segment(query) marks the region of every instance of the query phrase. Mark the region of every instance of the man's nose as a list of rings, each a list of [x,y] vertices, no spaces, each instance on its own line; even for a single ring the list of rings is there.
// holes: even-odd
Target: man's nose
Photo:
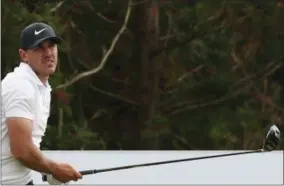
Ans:
[[[47,55],[51,55],[52,53],[51,49],[47,47],[45,48],[44,49],[44,54]]]

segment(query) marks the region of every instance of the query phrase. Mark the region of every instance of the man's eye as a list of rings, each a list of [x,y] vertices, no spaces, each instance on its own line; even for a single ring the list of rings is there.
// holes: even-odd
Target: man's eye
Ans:
[[[42,49],[43,47],[40,43],[37,48],[38,49]]]
[[[38,46],[33,50],[37,51],[42,49],[42,46]]]

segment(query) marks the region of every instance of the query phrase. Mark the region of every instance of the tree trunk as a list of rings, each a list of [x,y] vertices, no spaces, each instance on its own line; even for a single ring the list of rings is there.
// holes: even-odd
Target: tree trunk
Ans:
[[[154,8],[158,8],[158,4],[156,4],[156,1],[147,1],[135,6],[135,11],[133,15],[133,31],[134,39],[136,40],[131,61],[132,64],[136,70],[136,78],[134,83],[136,88],[134,94],[139,105],[132,117],[125,121],[125,130],[130,131],[125,135],[127,135],[126,140],[124,144],[125,148],[129,150],[139,150],[148,147],[143,147],[141,140],[141,130],[144,126],[145,122],[152,119],[154,117],[156,109],[156,105],[158,98],[158,81],[159,77],[158,70],[159,64],[154,62],[150,58],[150,54],[153,49],[157,46],[158,38],[158,31],[155,26],[155,21],[157,22],[158,19],[153,19],[154,17],[152,13]]]

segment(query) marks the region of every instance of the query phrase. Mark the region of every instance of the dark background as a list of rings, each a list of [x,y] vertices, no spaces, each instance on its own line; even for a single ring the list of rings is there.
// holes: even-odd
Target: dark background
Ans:
[[[42,21],[52,25],[65,42],[59,46],[59,65],[56,73],[51,77],[50,82],[53,88],[51,114],[47,131],[42,144],[42,149],[57,150],[118,150],[222,150],[258,149],[270,125],[274,122],[283,130],[284,96],[283,90],[284,82],[283,58],[284,4],[280,1],[229,0],[210,1],[170,0],[133,0],[127,28],[120,37],[102,69],[96,73],[83,78],[64,88],[59,88],[60,85],[69,81],[77,75],[85,71],[97,68],[124,21],[128,4],[127,0],[38,1],[40,0],[24,1],[3,0],[1,13],[2,53],[2,78],[19,63],[18,51],[20,31],[27,25],[35,21]],[[283,139],[279,148],[283,149]]]

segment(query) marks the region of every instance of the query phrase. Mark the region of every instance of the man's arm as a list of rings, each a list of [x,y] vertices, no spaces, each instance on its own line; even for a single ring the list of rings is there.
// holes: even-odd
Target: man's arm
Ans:
[[[35,146],[32,139],[33,121],[35,117],[36,107],[36,99],[34,87],[30,83],[26,81],[20,81],[17,83],[15,83],[13,87],[4,87],[8,90],[2,96],[2,100],[3,108],[5,113],[11,152],[15,158],[19,160],[22,164],[31,169],[44,173],[52,173],[54,168],[56,167],[56,163],[49,160],[44,157],[42,152]]]
[[[11,152],[15,158],[19,160],[23,165],[29,168],[42,173],[52,174],[53,170],[56,166],[56,163],[44,157],[41,151],[33,144],[32,139],[32,129],[33,125],[31,120],[23,118],[8,118],[6,122],[7,123],[9,139],[10,141],[10,146]]]

